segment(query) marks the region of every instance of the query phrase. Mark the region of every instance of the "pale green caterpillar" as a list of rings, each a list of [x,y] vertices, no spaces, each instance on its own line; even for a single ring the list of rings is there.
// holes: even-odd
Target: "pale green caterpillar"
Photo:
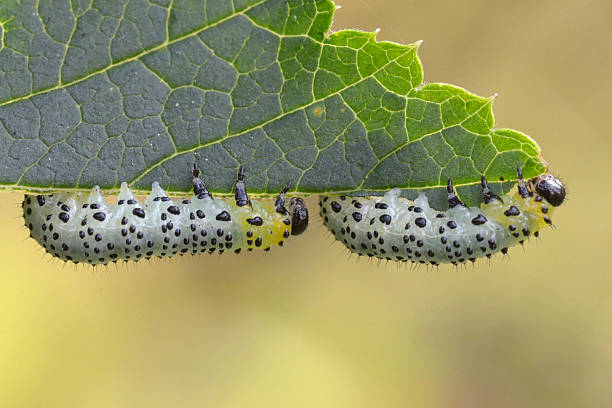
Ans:
[[[432,264],[473,262],[480,257],[490,257],[497,252],[506,253],[511,246],[522,243],[532,235],[537,237],[541,228],[553,224],[550,217],[555,207],[561,205],[565,198],[565,188],[561,181],[549,174],[524,182],[519,168],[519,181],[516,187],[501,198],[490,192],[485,177],[481,180],[484,198],[483,204],[479,207],[466,207],[455,194],[450,179],[448,183],[448,194],[449,210],[438,211],[430,207],[426,195],[420,194],[414,202],[401,197],[397,188],[388,192],[383,196],[373,197],[353,197],[324,195],[320,197],[321,216],[332,234],[353,252],[362,255],[390,260]]]
[[[286,200],[285,194],[290,186],[286,187],[275,200],[263,198],[258,200],[250,200],[245,189],[243,171],[241,167],[235,187],[235,199],[212,197],[199,177],[199,170],[195,163],[193,174],[194,196],[174,202],[157,183],[153,183],[152,192],[144,203],[140,203],[124,182],[115,205],[108,204],[96,186],[86,199],[79,193],[64,192],[50,195],[26,195],[23,204],[25,224],[33,238],[52,255],[66,261],[96,265],[121,260],[133,260],[187,254],[206,253],[260,249],[269,250],[272,245],[282,245],[289,236],[301,234],[308,226],[308,211],[302,198],[294,197]]]

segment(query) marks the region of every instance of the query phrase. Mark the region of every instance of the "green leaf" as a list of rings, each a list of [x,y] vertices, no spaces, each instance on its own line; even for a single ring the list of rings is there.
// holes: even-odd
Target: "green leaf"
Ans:
[[[171,192],[190,191],[190,168],[196,158],[211,191],[225,193],[231,190],[239,164],[245,164],[248,190],[253,194],[273,194],[290,180],[299,192],[379,193],[397,186],[409,193],[429,188],[435,196],[450,176],[467,202],[479,201],[478,183],[481,173],[491,180],[516,180],[515,169],[520,165],[528,178],[545,172],[538,145],[523,133],[506,129],[493,130],[492,98],[482,98],[450,84],[423,84],[423,72],[417,53],[419,42],[407,45],[376,41],[375,34],[346,29],[329,35],[335,5],[327,0],[1,0],[0,7],[0,185],[3,189],[32,191],[66,189],[85,190],[96,184],[108,191],[115,191],[123,180],[144,193],[156,179]]]

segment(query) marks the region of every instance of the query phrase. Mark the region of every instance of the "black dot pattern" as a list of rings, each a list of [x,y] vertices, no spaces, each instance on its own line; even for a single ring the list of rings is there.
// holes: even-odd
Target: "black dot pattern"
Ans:
[[[116,203],[109,205],[96,188],[84,201],[82,195],[64,192],[51,195],[26,195],[23,205],[25,222],[32,237],[42,245],[48,253],[66,261],[96,265],[123,260],[127,261],[187,254],[212,253],[222,253],[228,250],[238,253],[244,248],[250,250],[255,248],[267,250],[274,245],[282,245],[291,234],[291,214],[277,212],[274,198],[255,200],[248,206],[237,207],[233,198],[193,197],[176,201],[170,199],[158,184],[154,182],[152,194],[141,204],[124,184]]]
[[[478,207],[457,206],[442,212],[430,207],[426,196],[422,193],[414,202],[401,197],[395,189],[382,196],[354,197],[349,203],[336,196],[320,196],[321,217],[332,234],[348,248],[359,255],[391,260],[430,264],[474,262],[479,257],[490,257],[497,252],[508,253],[508,248],[524,241],[545,226],[552,223],[550,216],[553,207],[544,205],[540,196],[537,201],[534,196],[522,197],[515,188],[499,200],[493,200]]]

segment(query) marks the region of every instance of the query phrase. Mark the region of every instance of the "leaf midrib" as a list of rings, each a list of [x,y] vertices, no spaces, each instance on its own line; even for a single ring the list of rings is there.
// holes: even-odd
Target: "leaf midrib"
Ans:
[[[321,102],[342,92],[350,87],[353,87],[365,81],[373,78],[378,83],[390,92],[397,94],[389,90],[377,81],[374,75],[398,59],[415,50],[413,47],[408,47],[406,51],[391,59],[369,76],[363,78],[353,83],[346,85],[342,88],[332,93],[326,95],[318,99],[314,99],[309,103],[305,105],[299,106],[291,110],[282,112],[282,114],[269,119],[260,124],[245,130],[235,133],[226,135],[226,136],[207,143],[201,144],[185,150],[177,151],[173,154],[164,158],[149,166],[138,176],[128,182],[128,186],[132,186],[154,169],[158,167],[167,161],[183,154],[193,152],[202,148],[218,144],[260,128],[279,119],[279,117],[289,115],[301,110],[304,110],[311,106]],[[356,113],[353,111],[356,117]]]

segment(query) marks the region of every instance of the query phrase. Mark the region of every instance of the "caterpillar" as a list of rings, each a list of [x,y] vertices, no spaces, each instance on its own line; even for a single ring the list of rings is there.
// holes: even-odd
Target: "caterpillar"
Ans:
[[[455,194],[450,178],[447,187],[449,210],[437,211],[429,206],[427,197],[422,193],[413,201],[399,196],[401,190],[393,189],[383,196],[353,197],[322,195],[319,201],[321,218],[334,236],[356,254],[390,260],[437,265],[444,263],[459,264],[485,257],[490,258],[496,251],[506,254],[511,246],[524,243],[532,234],[537,237],[541,228],[553,224],[550,217],[554,208],[562,204],[565,198],[565,187],[561,181],[548,173],[525,182],[518,167],[518,184],[502,198],[491,192],[483,175],[481,179],[484,200],[480,207],[466,207]]]
[[[25,224],[31,236],[51,255],[66,261],[96,265],[123,260],[127,261],[186,254],[206,253],[259,249],[269,250],[272,245],[282,246],[285,239],[305,231],[308,224],[308,212],[303,198],[291,197],[285,207],[287,192],[292,184],[287,184],[274,201],[270,199],[249,200],[244,182],[244,169],[240,166],[235,187],[235,198],[214,198],[200,178],[197,162],[193,166],[193,197],[174,202],[156,181],[152,185],[152,192],[141,205],[124,181],[115,205],[109,205],[96,185],[84,201],[81,193],[64,192],[50,195],[25,195],[23,205]]]

